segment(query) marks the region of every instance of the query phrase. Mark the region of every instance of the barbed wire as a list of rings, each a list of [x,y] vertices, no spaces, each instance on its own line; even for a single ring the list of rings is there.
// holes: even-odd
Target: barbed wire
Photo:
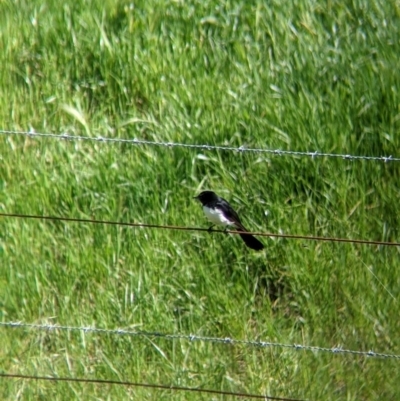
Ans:
[[[185,231],[193,231],[221,233],[228,233],[238,235],[253,235],[267,237],[273,237],[289,239],[310,240],[316,241],[335,242],[369,245],[390,246],[400,246],[400,242],[377,241],[373,240],[351,239],[335,237],[325,237],[290,234],[284,234],[260,232],[248,232],[244,233],[240,231],[232,230],[214,229],[194,227],[140,223],[133,223],[114,221],[76,218],[54,216],[34,215],[10,213],[0,213],[0,217],[6,217],[26,219],[30,219],[59,221],[96,224],[113,225],[131,227],[150,228]]]
[[[400,360],[400,355],[387,353],[377,352],[371,350],[367,351],[352,350],[339,347],[335,347],[331,348],[316,346],[283,343],[254,340],[243,340],[233,339],[228,337],[222,338],[217,337],[199,336],[192,334],[172,334],[155,331],[151,331],[118,329],[106,329],[89,326],[85,327],[50,324],[41,324],[18,322],[0,322],[0,326],[11,328],[21,328],[52,331],[59,330],[72,332],[77,331],[87,333],[93,333],[103,335],[113,335],[145,337],[154,337],[175,340],[186,340],[192,342],[196,341],[230,345],[235,346],[240,345],[261,348],[280,348],[317,352],[325,352],[333,354],[347,354],[368,357],[374,357],[390,359],[396,359]]]
[[[208,151],[231,151],[239,153],[243,153],[247,152],[254,153],[262,153],[280,156],[307,157],[315,158],[320,157],[337,158],[347,160],[359,160],[389,162],[399,162],[400,158],[391,156],[362,156],[347,154],[330,153],[315,151],[297,151],[276,149],[258,148],[250,148],[243,145],[238,147],[203,144],[191,144],[175,142],[152,141],[134,138],[135,139],[114,138],[98,136],[89,137],[85,136],[72,135],[65,133],[57,134],[28,131],[4,130],[0,129],[0,134],[5,135],[12,135],[25,136],[33,138],[38,137],[53,139],[75,141],[88,141],[106,143],[140,145],[157,146],[171,148],[175,147],[201,150]]]
[[[99,384],[106,384],[127,386],[148,388],[165,390],[204,393],[231,396],[241,398],[245,397],[248,398],[269,400],[282,401],[302,401],[304,400],[290,398],[276,397],[257,394],[233,392],[220,390],[207,389],[169,385],[154,384],[146,383],[141,383],[126,381],[121,381],[105,379],[91,379],[71,377],[64,377],[42,376],[29,375],[5,373],[0,373],[0,377],[30,380],[60,381],[69,382]]]

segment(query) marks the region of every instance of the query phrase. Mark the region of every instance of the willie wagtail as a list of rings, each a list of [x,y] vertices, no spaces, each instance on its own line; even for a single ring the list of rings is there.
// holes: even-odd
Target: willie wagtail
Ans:
[[[247,233],[248,231],[242,224],[238,215],[229,203],[212,191],[204,191],[194,198],[197,199],[202,203],[204,212],[209,221],[213,223],[209,230],[215,225],[221,225],[225,226],[232,225],[240,232]],[[265,247],[258,239],[253,236],[248,234],[240,234],[242,239],[248,247],[257,251],[261,250]]]

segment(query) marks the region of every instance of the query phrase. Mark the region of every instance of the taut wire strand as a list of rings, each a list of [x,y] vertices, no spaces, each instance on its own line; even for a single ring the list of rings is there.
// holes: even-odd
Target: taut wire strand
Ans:
[[[260,148],[251,148],[244,146],[235,147],[205,144],[191,144],[175,142],[152,141],[148,140],[136,139],[113,138],[98,136],[91,137],[85,136],[72,135],[65,133],[58,134],[48,133],[41,133],[33,131],[26,131],[8,130],[0,129],[0,134],[5,135],[24,136],[34,138],[43,138],[73,141],[85,141],[120,144],[140,145],[155,146],[171,148],[185,148],[209,151],[228,151],[240,153],[247,153],[269,154],[279,156],[306,157],[316,158],[321,157],[336,158],[346,160],[359,160],[389,162],[399,162],[400,158],[389,156],[369,156],[321,152],[317,151],[297,151],[276,149]]]
[[[214,229],[211,231],[207,228],[181,226],[139,223],[133,223],[114,221],[64,217],[56,216],[34,215],[10,213],[0,213],[0,217],[5,217],[27,219],[31,219],[51,221],[58,221],[95,224],[112,225],[131,227],[151,228],[172,230],[191,231],[197,231],[223,233],[227,233],[243,235],[253,235],[267,237],[273,237],[291,239],[307,240],[331,242],[336,242],[369,245],[392,246],[400,246],[400,243],[396,242],[341,238],[337,237],[330,237],[312,236],[292,234],[282,234],[262,232],[248,232],[244,233],[236,230],[228,230]]]

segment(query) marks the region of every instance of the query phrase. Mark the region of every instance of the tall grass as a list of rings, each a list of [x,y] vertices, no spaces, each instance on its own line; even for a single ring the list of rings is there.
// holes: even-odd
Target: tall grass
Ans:
[[[0,6],[0,126],[4,129],[32,129],[47,132],[213,144],[398,157],[400,120],[398,67],[400,10],[396,1],[187,1],[48,1],[3,2]],[[265,239],[266,252],[251,253],[236,236],[44,222],[0,218],[0,312],[2,321],[48,322],[69,325],[135,328],[164,332],[263,340],[400,354],[398,248]],[[324,158],[304,158],[224,152],[36,139],[1,135],[0,146],[0,206],[2,211],[208,227],[200,208],[192,198],[203,188],[212,189],[231,201],[248,227],[255,230],[398,241],[399,164]],[[396,360],[294,351],[290,349],[263,349],[207,343],[1,328],[0,370],[14,373],[112,379],[270,394],[276,396],[329,400],[396,399],[400,397]],[[2,380],[0,391],[2,399],[188,399],[187,393],[76,384]],[[210,399],[205,395],[191,394],[190,399]]]

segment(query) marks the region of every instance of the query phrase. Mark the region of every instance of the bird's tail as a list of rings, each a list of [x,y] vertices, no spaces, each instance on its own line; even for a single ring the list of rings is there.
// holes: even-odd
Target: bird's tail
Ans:
[[[248,231],[246,230],[244,226],[240,225],[242,226],[236,228],[238,229],[236,230],[244,232],[243,234],[239,234],[242,239],[246,245],[247,246],[252,249],[258,251],[264,249],[264,245],[255,237],[253,235],[247,234]]]

